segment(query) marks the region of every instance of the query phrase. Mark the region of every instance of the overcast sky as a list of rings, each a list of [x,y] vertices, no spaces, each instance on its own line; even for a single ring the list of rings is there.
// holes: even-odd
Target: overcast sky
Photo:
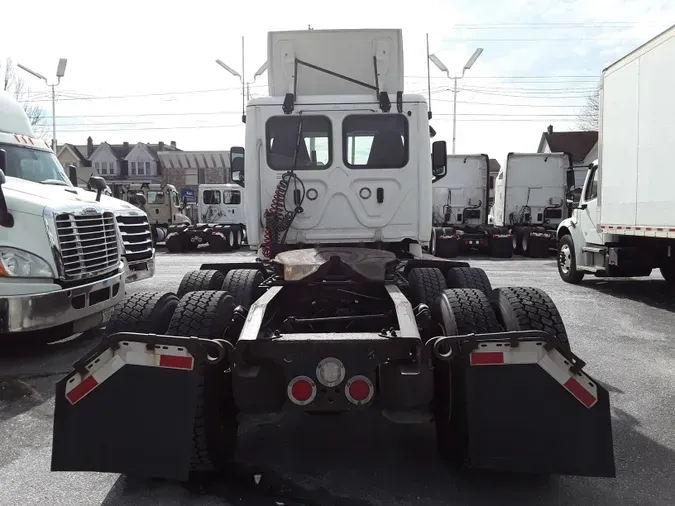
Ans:
[[[216,57],[241,72],[241,35],[246,35],[246,76],[247,81],[266,59],[266,34],[267,30],[347,28],[403,28],[406,92],[426,92],[425,32],[429,33],[431,50],[452,70],[458,72],[477,47],[485,48],[482,56],[461,81],[458,97],[457,153],[486,153],[502,162],[509,151],[535,151],[543,130],[551,123],[555,130],[572,130],[585,96],[596,87],[602,68],[675,23],[675,2],[664,0],[627,1],[619,0],[470,0],[403,2],[384,11],[383,3],[346,0],[331,4],[312,1],[209,2],[197,0],[188,2],[121,0],[111,2],[32,0],[29,8],[19,2],[3,2],[0,35],[0,58],[8,56],[48,77],[55,74],[58,57],[68,57],[67,74],[58,88],[57,117],[57,141],[84,144],[89,134],[97,142],[177,142],[179,148],[215,150],[243,144],[244,128],[241,122],[241,90],[239,80],[215,64]],[[432,66],[432,123],[441,139],[452,140],[452,82]],[[51,105],[45,84],[29,75],[24,75],[37,100],[51,113]],[[266,73],[251,86],[253,96],[266,95]]]

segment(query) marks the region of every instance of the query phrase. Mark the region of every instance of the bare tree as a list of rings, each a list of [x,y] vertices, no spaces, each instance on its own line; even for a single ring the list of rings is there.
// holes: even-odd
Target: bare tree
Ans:
[[[582,109],[577,119],[577,126],[579,129],[588,131],[592,130],[597,131],[599,123],[599,87],[593,93],[586,97],[586,103]]]
[[[44,138],[48,131],[46,123],[46,112],[44,108],[34,102],[32,96],[30,88],[25,83],[22,77],[18,76],[11,58],[7,58],[3,67],[0,62],[0,73],[3,79],[2,83],[4,90],[10,93],[22,104],[25,111],[36,136]]]

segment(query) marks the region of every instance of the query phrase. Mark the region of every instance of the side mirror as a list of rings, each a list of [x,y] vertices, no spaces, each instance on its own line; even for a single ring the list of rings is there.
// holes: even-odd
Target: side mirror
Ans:
[[[76,187],[78,186],[77,169],[73,164],[69,164],[71,165],[68,165],[69,174],[69,178],[73,186]]]
[[[437,181],[446,175],[447,171],[447,145],[445,141],[435,141],[432,145],[432,169],[433,181]]]
[[[0,150],[0,226],[7,227],[12,227],[14,223],[12,214],[9,212],[2,187],[6,182],[5,170],[7,166],[6,155],[6,151],[1,149]]]
[[[569,168],[566,173],[566,180],[568,191],[572,191],[575,186],[575,175],[574,170],[573,168]]]
[[[88,186],[93,190],[97,191],[96,202],[100,201],[101,195],[105,190],[107,186],[105,179],[99,176],[91,176],[88,182]]]

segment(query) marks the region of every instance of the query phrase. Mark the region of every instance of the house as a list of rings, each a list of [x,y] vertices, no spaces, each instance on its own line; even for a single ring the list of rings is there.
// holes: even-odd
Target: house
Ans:
[[[170,183],[181,189],[191,189],[196,191],[199,184],[232,183],[229,159],[229,151],[159,151],[158,155],[166,183]]]
[[[86,155],[86,146],[78,146],[67,143],[60,147],[57,154],[57,158],[66,171],[66,174],[69,175],[68,167],[72,165],[76,167],[78,179],[84,184],[92,174],[93,170],[89,161]]]
[[[546,132],[542,133],[537,153],[565,152],[571,155],[573,165],[578,167],[587,166],[598,157],[598,131],[575,131],[553,132],[553,125],[549,125]],[[575,171],[576,180],[574,185],[578,188],[583,186],[586,174],[584,170]]]

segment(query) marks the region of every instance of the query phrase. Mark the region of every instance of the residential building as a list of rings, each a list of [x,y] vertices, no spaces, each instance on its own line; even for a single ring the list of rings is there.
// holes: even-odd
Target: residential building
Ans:
[[[590,164],[593,160],[597,159],[598,153],[598,131],[573,131],[553,132],[553,125],[549,125],[546,132],[542,133],[537,152],[540,153],[563,152],[571,154],[572,164],[579,167]],[[576,178],[575,185],[579,187],[583,186],[585,175],[585,171],[576,171]]]
[[[64,144],[58,149],[57,158],[64,168],[68,176],[70,175],[68,169],[70,165],[76,166],[78,180],[82,183],[85,184],[94,171],[86,155],[86,146],[78,146],[66,143]]]
[[[181,190],[186,189],[193,189],[195,196],[198,184],[207,184],[228,183],[232,182],[229,160],[229,151],[159,151],[158,155],[160,163],[163,168],[164,182],[172,184]]]

